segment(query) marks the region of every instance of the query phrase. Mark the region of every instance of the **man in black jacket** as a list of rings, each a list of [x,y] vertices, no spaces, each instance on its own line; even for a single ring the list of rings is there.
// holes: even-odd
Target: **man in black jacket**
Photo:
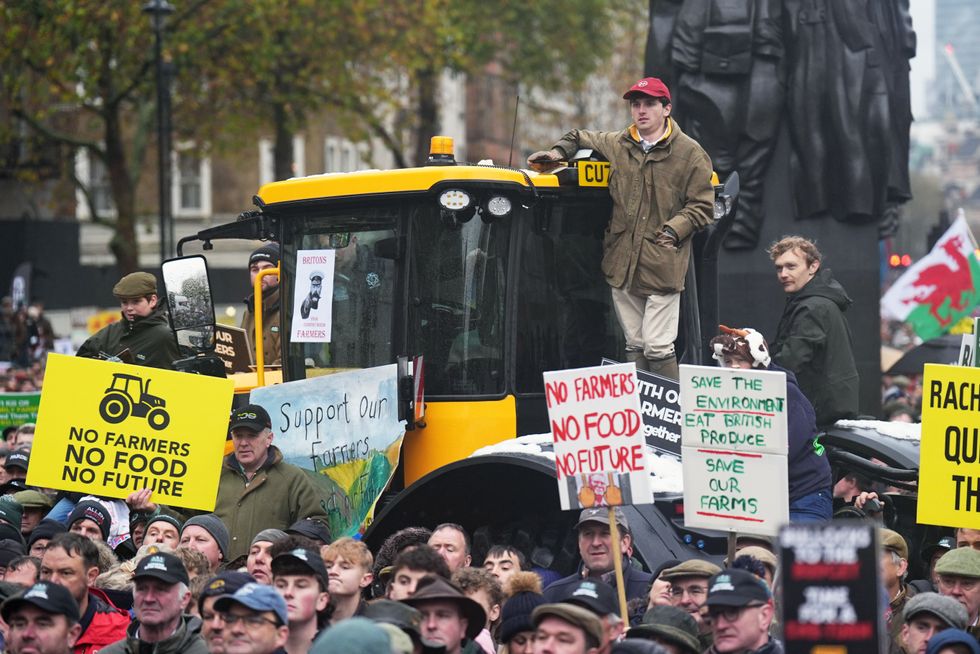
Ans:
[[[77,356],[92,358],[116,357],[128,349],[131,359],[124,359],[138,365],[169,369],[173,369],[172,362],[180,357],[175,339],[165,312],[158,304],[157,283],[154,275],[146,272],[136,272],[125,276],[114,286],[113,293],[120,304],[122,319],[107,326],[86,340],[78,350]]]
[[[789,236],[773,244],[768,251],[775,265],[778,280],[787,294],[787,301],[772,344],[773,359],[781,366],[795,373],[802,391],[814,406],[818,426],[825,426],[843,418],[851,418],[857,416],[859,380],[852,349],[851,333],[843,313],[853,303],[844,289],[833,277],[829,269],[821,269],[822,255],[813,242],[798,236]]]

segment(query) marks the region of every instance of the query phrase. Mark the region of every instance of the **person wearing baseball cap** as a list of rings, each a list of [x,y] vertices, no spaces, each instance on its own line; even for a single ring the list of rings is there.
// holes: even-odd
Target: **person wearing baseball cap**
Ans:
[[[937,562],[943,555],[956,547],[956,539],[952,536],[943,536],[933,543],[923,548],[920,554],[921,561],[924,566],[925,577],[931,585],[933,590],[938,590],[938,579],[934,569]],[[918,590],[928,590],[923,587]],[[915,583],[922,583],[922,579]]]
[[[548,585],[544,592],[545,601],[550,603],[562,601],[581,580],[586,577],[602,580],[611,583],[614,571],[613,551],[608,507],[586,509],[582,511],[576,524],[578,545],[581,562],[579,570]],[[621,508],[615,507],[614,513],[620,536],[620,551],[623,557],[623,569],[625,593],[628,601],[635,598],[645,598],[652,579],[651,575],[629,564],[628,552],[631,551],[632,538],[625,514]]]
[[[135,272],[124,276],[113,288],[113,294],[119,302],[123,319],[106,326],[83,343],[76,354],[78,356],[97,359],[118,356],[127,350],[134,364],[158,368],[173,369],[173,361],[181,358],[174,335],[165,311],[159,304],[156,276],[146,272]]]
[[[279,315],[280,301],[279,276],[270,274],[263,277],[261,284],[262,294],[263,352],[266,365],[277,365],[281,363],[280,319]],[[244,299],[245,307],[240,327],[248,334],[253,360],[255,359],[255,345],[254,286],[257,275],[264,269],[278,268],[280,259],[280,244],[271,242],[263,245],[252,252],[249,258],[248,267],[250,278],[249,295]]]
[[[15,480],[26,480],[30,459],[30,449],[25,448],[21,448],[13,451],[8,455],[4,463],[4,467],[7,473],[8,481]]]
[[[287,603],[279,593],[270,586],[257,583],[247,583],[232,594],[221,596],[215,603],[215,609],[220,613],[225,624],[225,635],[226,651],[245,652],[252,654],[272,654],[285,647],[289,635]]]
[[[384,599],[379,599],[366,604],[362,617],[372,620],[378,624],[392,626],[400,630],[409,637],[415,653],[428,654],[440,654],[445,651],[445,647],[441,644],[423,639],[422,634],[423,616],[418,610],[399,601]]]
[[[965,629],[968,618],[965,607],[954,599],[930,592],[923,592],[910,599],[905,606],[903,614],[903,623],[898,644],[904,654],[924,654],[931,638],[936,634],[946,629]]]
[[[330,615],[328,608],[331,599],[328,590],[329,578],[327,568],[319,553],[315,550],[298,548],[278,554],[272,560],[273,585],[286,601],[288,618],[289,636],[286,647],[287,651],[308,651],[322,629],[328,626]]]
[[[214,607],[215,603],[220,597],[232,594],[247,583],[252,583],[256,581],[252,576],[246,573],[235,571],[223,571],[208,580],[200,593],[198,601],[198,610],[203,623],[201,633],[211,654],[225,654],[225,625],[221,615]]]
[[[671,92],[659,78],[647,77],[636,82],[624,93],[634,123],[624,130],[605,132],[576,129],[567,132],[550,150],[533,153],[527,161],[531,167],[545,172],[583,148],[591,149],[610,162],[612,179],[617,181],[609,187],[613,205],[612,216],[605,235],[602,268],[611,290],[614,307],[626,340],[626,359],[635,362],[637,367],[677,379],[678,371],[674,348],[678,328],[680,296],[691,253],[692,235],[713,223],[714,197],[711,160],[700,145],[684,133],[671,117]]]
[[[626,627],[619,613],[619,605],[616,591],[610,584],[594,579],[583,579],[569,589],[569,593],[560,600],[564,603],[573,604],[587,609],[594,613],[601,621],[603,628],[603,637],[600,644],[600,652],[606,652],[612,644],[620,639]]]
[[[774,654],[782,651],[781,647],[763,650],[770,643],[769,628],[775,615],[773,597],[765,581],[748,571],[737,569],[727,569],[709,579],[706,604],[712,630],[713,646],[706,652],[722,654],[764,651]]]
[[[561,602],[540,605],[532,611],[532,619],[535,629],[534,650],[535,654],[547,652],[561,652],[565,654],[598,654],[600,645],[603,639],[603,629],[601,621],[593,612],[580,606]]]
[[[100,650],[104,654],[139,654],[150,649],[156,654],[208,654],[208,649],[200,632],[202,623],[199,618],[181,613],[188,600],[188,573],[179,558],[169,553],[158,551],[142,558],[137,565],[133,574],[133,606],[136,617],[128,629],[126,638]]]
[[[71,654],[81,632],[79,608],[69,591],[60,585],[41,580],[6,601],[0,607],[0,614],[7,625],[5,651],[11,654],[19,654],[29,652],[33,654]]]

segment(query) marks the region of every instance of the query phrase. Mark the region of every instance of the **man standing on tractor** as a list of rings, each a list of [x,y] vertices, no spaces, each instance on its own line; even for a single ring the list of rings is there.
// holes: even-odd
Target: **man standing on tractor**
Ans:
[[[123,356],[123,360],[144,366],[168,369],[173,369],[173,361],[180,358],[175,337],[170,327],[164,310],[158,305],[157,281],[153,273],[137,272],[125,276],[113,287],[113,293],[120,303],[122,319],[105,327],[85,341],[77,352],[77,356],[92,358],[103,358],[116,357],[127,351],[131,357]]]
[[[696,142],[685,135],[671,117],[671,96],[667,87],[659,78],[645,78],[635,83],[623,96],[629,103],[633,124],[623,131],[601,132],[577,129],[567,133],[548,151],[535,152],[527,161],[534,169],[551,170],[559,160],[566,160],[582,147],[594,149],[611,163],[609,190],[613,203],[612,217],[605,233],[602,269],[611,288],[613,303],[626,340],[626,357],[638,367],[676,379],[678,374],[674,345],[678,329],[680,300],[691,253],[691,235],[712,223],[714,194],[711,182],[712,168],[708,156]]]

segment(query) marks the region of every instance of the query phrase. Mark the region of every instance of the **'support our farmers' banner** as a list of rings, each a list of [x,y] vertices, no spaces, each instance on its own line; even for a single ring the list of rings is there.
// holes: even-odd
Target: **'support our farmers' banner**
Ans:
[[[586,508],[627,504],[651,503],[654,499],[650,488],[648,463],[642,426],[634,363],[544,372],[545,390],[553,439],[560,498],[562,509]]]

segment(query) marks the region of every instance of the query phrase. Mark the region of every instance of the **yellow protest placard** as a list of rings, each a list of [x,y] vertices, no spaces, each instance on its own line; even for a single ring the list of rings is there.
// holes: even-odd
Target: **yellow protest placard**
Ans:
[[[209,511],[214,508],[233,392],[232,380],[49,353],[27,480],[28,485],[120,498],[142,488],[152,488],[154,501],[169,505]]]
[[[980,368],[927,364],[924,375],[917,518],[919,523],[980,529],[980,407]]]

